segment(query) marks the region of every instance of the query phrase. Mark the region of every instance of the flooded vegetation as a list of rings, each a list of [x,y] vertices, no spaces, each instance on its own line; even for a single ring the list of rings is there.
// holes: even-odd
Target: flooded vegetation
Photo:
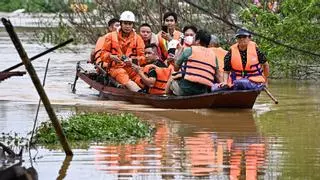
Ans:
[[[47,59],[51,58],[45,89],[57,115],[61,118],[68,118],[74,114],[79,114],[87,112],[130,112],[144,119],[155,126],[155,132],[149,140],[142,140],[132,144],[104,145],[92,143],[85,149],[71,147],[74,153],[74,157],[68,157],[60,150],[50,150],[45,147],[39,147],[23,152],[23,165],[27,167],[33,166],[37,170],[39,179],[199,179],[233,179],[239,177],[243,179],[319,179],[320,153],[319,133],[320,121],[320,94],[318,90],[320,86],[319,82],[288,81],[270,80],[270,91],[279,99],[279,105],[274,105],[267,95],[262,92],[252,110],[204,109],[175,110],[169,109],[156,109],[148,106],[134,105],[124,102],[101,100],[97,91],[90,89],[85,83],[78,81],[76,94],[71,93],[70,83],[74,81],[76,61],[87,61],[92,47],[86,46],[68,46],[80,52],[76,54],[67,50],[60,50],[45,56],[33,62],[39,76],[43,76]],[[29,138],[28,132],[32,130],[39,97],[27,73],[21,77],[13,77],[0,83],[0,131],[4,133],[15,132],[21,137]],[[21,61],[6,33],[1,28],[0,37],[0,52],[1,56],[0,69],[5,69]],[[45,50],[46,48],[34,42],[25,41],[27,34],[19,34],[29,57]],[[38,124],[49,121],[45,109],[41,108],[38,119]],[[23,71],[24,67],[17,69]],[[93,67],[88,64],[88,68]]]
[[[109,143],[119,144],[122,143],[132,143],[136,142],[140,139],[143,139],[151,136],[153,129],[148,123],[144,122],[140,119],[132,114],[124,113],[119,114],[101,113],[87,113],[83,114],[74,115],[67,119],[62,120],[61,124],[63,131],[66,135],[67,138],[76,148],[78,143],[82,144],[87,142],[89,144],[90,142]],[[56,135],[55,130],[51,122],[42,122],[40,126],[38,127],[35,138],[35,142],[46,145],[58,144],[58,138]]]

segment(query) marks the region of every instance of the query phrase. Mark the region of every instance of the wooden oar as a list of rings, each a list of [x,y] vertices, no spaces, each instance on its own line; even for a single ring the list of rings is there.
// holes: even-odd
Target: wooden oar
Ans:
[[[30,58],[29,60],[32,61],[46,54],[55,50],[68,44],[74,40],[72,39],[70,39],[60,44],[58,44],[58,45],[46,50],[46,51],[43,52]],[[3,72],[8,72],[19,67],[23,65],[22,61],[21,63],[19,63],[13,66],[2,71]]]
[[[271,93],[265,86],[263,89],[267,94],[274,102],[276,104],[278,104],[278,101]]]

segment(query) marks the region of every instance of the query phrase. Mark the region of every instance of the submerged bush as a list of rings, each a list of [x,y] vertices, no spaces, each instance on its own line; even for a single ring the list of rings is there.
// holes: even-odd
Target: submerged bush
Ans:
[[[126,113],[117,114],[103,113],[89,113],[85,114],[75,115],[65,120],[62,120],[61,124],[64,132],[67,138],[70,143],[77,143],[75,144],[86,142],[119,143],[132,143],[142,138],[146,138],[151,137],[154,128],[147,123],[142,121],[137,117],[132,114]],[[59,142],[54,129],[51,122],[49,121],[41,124],[37,130],[35,138],[37,143],[46,145],[55,144]]]

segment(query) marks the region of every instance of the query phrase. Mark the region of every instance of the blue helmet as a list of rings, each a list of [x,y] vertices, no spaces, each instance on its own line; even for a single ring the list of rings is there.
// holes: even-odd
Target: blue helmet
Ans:
[[[243,29],[242,28],[240,29],[236,32],[236,36],[234,37],[237,37],[241,35],[249,36],[250,38],[251,34],[247,31],[249,30]]]

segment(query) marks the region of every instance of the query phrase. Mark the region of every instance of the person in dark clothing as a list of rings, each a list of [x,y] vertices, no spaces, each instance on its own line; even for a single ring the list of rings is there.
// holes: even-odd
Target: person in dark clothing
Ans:
[[[220,87],[227,85],[230,87],[232,87],[235,81],[241,79],[248,79],[250,83],[261,84],[267,85],[268,81],[269,71],[269,65],[266,57],[260,50],[257,46],[256,43],[251,40],[251,36],[249,32],[244,29],[238,30],[236,35],[237,43],[231,46],[230,51],[226,55],[224,59],[224,80]],[[229,76],[231,78],[231,82],[230,80]]]

